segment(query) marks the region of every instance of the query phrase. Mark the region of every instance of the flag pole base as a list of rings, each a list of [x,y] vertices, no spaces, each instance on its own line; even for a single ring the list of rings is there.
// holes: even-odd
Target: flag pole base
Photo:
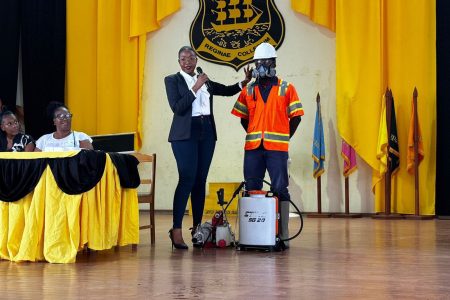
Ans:
[[[372,215],[373,220],[374,219],[381,219],[388,220],[403,219],[404,217],[402,215],[398,214],[376,213],[378,214]]]
[[[435,219],[435,216],[433,215],[404,215],[405,220],[406,219],[415,220],[430,220]]]
[[[308,213],[306,216],[310,218],[329,218],[331,217],[331,213]]]
[[[361,218],[362,216],[362,214],[356,213],[335,213],[337,214],[333,214],[332,217],[337,218]]]

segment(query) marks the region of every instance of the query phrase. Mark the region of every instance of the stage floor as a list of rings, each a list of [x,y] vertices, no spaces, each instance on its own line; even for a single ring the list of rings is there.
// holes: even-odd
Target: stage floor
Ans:
[[[232,249],[193,249],[189,243],[189,250],[172,250],[167,232],[171,225],[171,215],[159,213],[156,217],[156,244],[153,248],[149,242],[149,230],[142,230],[140,234],[141,242],[136,252],[131,252],[131,246],[96,252],[79,252],[75,264],[60,264],[0,261],[2,299],[79,299],[118,299],[232,299],[429,299],[444,299],[450,296],[450,220],[375,220],[368,217],[357,219],[329,219],[304,218],[304,228],[302,234],[290,243],[290,249],[283,252],[274,252],[236,251]],[[291,234],[298,228],[299,218],[292,218],[290,224]],[[184,236],[189,237],[190,216],[186,216]],[[148,214],[144,212],[141,216],[141,224],[147,222]]]

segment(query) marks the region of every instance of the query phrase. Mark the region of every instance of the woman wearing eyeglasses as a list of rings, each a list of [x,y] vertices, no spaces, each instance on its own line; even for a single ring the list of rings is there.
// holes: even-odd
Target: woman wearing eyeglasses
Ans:
[[[64,151],[84,149],[93,149],[92,140],[88,135],[82,132],[72,131],[71,125],[72,115],[66,106],[59,102],[51,102],[47,108],[48,115],[53,121],[56,128],[55,132],[40,137],[36,142],[36,146],[35,151]]]
[[[5,111],[0,113],[1,132],[0,133],[0,152],[4,152],[8,151],[13,152],[23,152],[25,151],[30,152],[34,151],[35,147],[34,140],[28,135],[20,133],[20,124],[17,119],[14,113],[10,111]]]

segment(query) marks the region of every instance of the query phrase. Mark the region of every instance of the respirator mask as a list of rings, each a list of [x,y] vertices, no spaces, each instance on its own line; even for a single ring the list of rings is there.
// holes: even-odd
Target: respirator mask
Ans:
[[[274,77],[276,74],[275,64],[275,60],[273,59],[265,59],[263,60],[256,60],[255,63],[256,65],[252,72],[252,76],[253,78],[257,78]]]

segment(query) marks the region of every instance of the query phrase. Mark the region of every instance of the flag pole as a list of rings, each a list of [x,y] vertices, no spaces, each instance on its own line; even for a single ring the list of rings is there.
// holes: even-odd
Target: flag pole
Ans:
[[[376,214],[372,216],[375,219],[399,219],[404,218],[398,214],[392,214],[391,211],[391,168],[391,162],[389,156],[390,146],[388,142],[386,151],[387,159],[386,165],[387,170],[384,176],[385,182],[385,190],[384,188],[385,196],[385,209],[384,213]],[[389,141],[391,134],[391,125],[392,103],[392,91],[387,88],[385,93],[386,109],[386,114],[387,132],[388,140]]]
[[[417,105],[417,101],[418,93],[416,87],[415,88],[413,94],[414,116],[414,158],[415,180],[415,215],[418,216],[419,214],[419,186],[418,157],[418,120]]]
[[[349,213],[349,181],[348,177],[349,176],[345,177],[345,185],[344,183],[345,189],[345,214],[348,215]]]
[[[345,213],[341,213],[333,214],[333,217],[342,218],[358,218],[362,217],[362,214],[358,213],[350,213],[349,206],[349,176],[345,176],[345,183],[344,181],[345,189]]]
[[[322,213],[321,202],[321,176],[317,176],[319,177],[316,179],[317,185],[317,194],[318,214],[320,214]]]
[[[415,86],[413,93],[413,107],[414,111],[413,124],[414,131],[413,135],[414,147],[414,166],[415,188],[415,215],[407,215],[406,218],[411,219],[418,219],[429,220],[434,219],[434,216],[429,215],[425,215],[421,216],[420,213],[419,189],[419,147],[418,114],[418,109],[417,102],[418,92]]]
[[[327,213],[322,213],[321,200],[321,175],[320,175],[316,178],[317,186],[317,202],[318,212],[316,213],[311,213],[307,214],[308,217],[317,218],[326,218],[331,217],[331,214]],[[317,103],[320,104],[320,97],[319,93],[317,93],[316,100]]]
[[[343,138],[342,140],[341,151],[341,155],[344,160],[343,173],[344,177],[345,195],[345,213],[339,213],[333,214],[333,217],[344,218],[357,218],[362,217],[362,213],[350,213],[349,201],[350,197],[349,186],[349,177],[352,172],[356,169],[356,162],[355,151]]]
[[[387,147],[387,171],[385,175],[385,214],[390,216],[391,212],[391,181],[392,177],[391,170],[391,161],[389,157],[390,146],[388,142]],[[388,141],[391,135],[391,129],[392,121],[391,123],[392,105],[392,91],[389,89],[387,93],[389,95],[386,99],[386,111],[387,131]]]

